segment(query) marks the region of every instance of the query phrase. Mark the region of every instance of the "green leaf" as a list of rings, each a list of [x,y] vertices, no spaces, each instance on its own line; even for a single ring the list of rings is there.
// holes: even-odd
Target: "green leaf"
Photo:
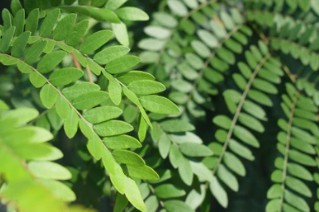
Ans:
[[[185,184],[190,186],[192,184],[194,175],[193,174],[191,166],[189,160],[185,159],[181,160],[178,167],[178,172],[182,180]]]
[[[118,9],[120,7],[128,0],[108,0],[105,6],[106,7],[112,10]]]
[[[105,48],[101,51],[96,54],[95,53],[94,60],[98,62],[98,63],[103,65],[108,63],[115,59],[116,59],[127,54],[130,50],[129,48],[125,46],[124,46],[117,45],[113,46]]]
[[[167,135],[168,134],[163,133],[162,134],[159,139],[158,142],[159,152],[161,156],[161,157],[165,159],[168,155],[170,151],[171,144],[171,140],[170,139]]]
[[[246,129],[238,125],[234,127],[234,131],[233,131],[235,136],[245,143],[257,148],[260,146],[257,139],[255,137],[251,132]]]
[[[133,166],[127,165],[128,172],[130,177],[140,179],[153,181],[157,181],[159,180],[159,176],[158,175],[151,167],[147,166]]]
[[[310,211],[310,209],[306,201],[293,193],[287,190],[285,190],[285,198],[288,203],[302,211]]]
[[[220,204],[222,206],[225,208],[228,206],[228,197],[226,192],[223,187],[222,187],[214,175],[212,179],[212,180],[209,185],[211,191],[213,195]]]
[[[19,57],[23,55],[25,47],[26,47],[28,40],[31,34],[30,32],[23,32],[17,37],[13,44],[11,51],[12,56],[17,57]]]
[[[89,121],[91,123],[95,124],[110,120],[118,117],[122,114],[122,110],[120,108],[112,106],[101,106],[103,107],[98,107],[88,110],[85,111],[83,115],[85,119]]]
[[[140,58],[136,56],[132,55],[124,55],[124,56],[117,58],[106,64],[106,70],[112,74],[117,74],[127,72],[139,63],[140,63]],[[123,62],[124,60],[125,62],[125,63]]]
[[[196,128],[188,122],[183,120],[177,119],[173,119],[171,120],[167,120],[160,123],[161,128],[165,131],[168,132],[181,132],[192,131]]]
[[[80,51],[87,54],[91,54],[92,53],[99,48],[109,41],[113,36],[113,32],[109,30],[102,30],[92,34],[85,39],[80,47]]]
[[[64,86],[73,82],[74,82],[79,79],[83,76],[83,72],[80,70],[76,68],[71,67],[67,67],[67,68],[58,69],[56,70],[50,75],[49,80],[52,84],[58,87]]]
[[[183,190],[178,188],[171,184],[165,184],[158,186],[155,188],[155,192],[158,197],[161,198],[165,199],[166,198],[180,197],[185,195],[187,193]]]
[[[141,211],[145,211],[146,209],[145,203],[144,202],[137,185],[136,186],[136,182],[131,179],[126,177],[125,180],[125,194],[127,198],[133,206]]]
[[[286,179],[286,183],[287,185],[290,189],[295,191],[307,197],[312,197],[312,193],[306,184],[305,184],[300,180],[297,179],[293,177],[289,177],[289,175]]]
[[[120,164],[124,164],[134,166],[144,166],[145,164],[144,160],[137,154],[133,152],[126,150],[114,150],[112,153],[116,161]]]
[[[15,27],[11,27],[7,30],[6,30],[2,36],[2,38],[0,42],[0,52],[2,53],[6,52],[9,48],[10,44],[15,32]]]
[[[54,180],[42,180],[41,178],[40,182],[46,187],[58,198],[62,199],[62,200],[70,202],[75,201],[76,197],[74,193],[69,187],[62,183]]]
[[[238,182],[235,176],[226,168],[222,165],[221,164],[218,168],[218,172],[217,172],[219,179],[220,179],[230,188],[234,191],[238,191],[239,187],[239,186]]]
[[[229,152],[226,152],[224,156],[223,160],[227,167],[230,169],[234,172],[241,176],[245,176],[246,175],[246,171],[244,166],[240,159],[238,159],[238,157],[233,154]]]
[[[295,163],[288,163],[288,171],[290,174],[305,180],[312,181],[313,179],[312,175],[311,174],[307,169],[302,166]]]
[[[209,148],[204,145],[200,144],[190,143],[183,143],[181,144],[180,145],[180,149],[182,153],[188,156],[193,157],[202,157],[211,156],[213,153]]]
[[[241,113],[239,116],[239,122],[247,127],[249,127],[251,129],[261,133],[264,132],[264,128],[263,126],[258,120],[251,116],[244,113]]]
[[[128,72],[119,76],[118,79],[119,80],[125,84],[130,84],[131,82],[143,80],[147,81],[152,80],[154,81],[155,79],[155,77],[149,73],[140,71],[132,71]]]
[[[50,162],[30,162],[28,165],[29,170],[31,171],[33,175],[40,178],[49,179],[63,180],[67,180],[71,178],[71,174],[67,169],[60,165],[56,163]]]
[[[118,9],[116,12],[118,16],[122,19],[130,21],[145,21],[149,19],[148,15],[143,11],[137,8],[133,7],[125,7]]]
[[[119,105],[121,103],[122,97],[122,88],[119,82],[113,78],[109,78],[109,82],[108,89],[110,98],[115,105]]]
[[[140,97],[141,104],[145,107],[145,109],[149,111],[154,113],[165,114],[171,114],[171,115],[180,113],[179,112],[179,109],[174,103],[167,99],[167,98],[155,95],[151,95],[147,96],[144,96]]]
[[[46,41],[37,41],[30,47],[25,50],[24,58],[27,63],[30,64],[31,64],[37,61],[42,53],[47,43]]]
[[[283,191],[282,186],[278,184],[274,184],[268,191],[267,194],[267,198],[273,199],[275,198],[279,198],[283,195]]]
[[[166,89],[164,85],[161,83],[157,82],[153,80],[137,80],[139,81],[134,81],[127,85],[129,86],[126,87],[138,95],[147,95],[159,93],[165,90]]]
[[[111,136],[123,134],[127,133],[133,130],[133,127],[129,124],[123,121],[115,120],[111,120],[94,126],[94,130],[101,136]]]
[[[93,92],[85,93],[79,96],[72,100],[73,105],[78,109],[82,110],[87,109],[89,109],[98,105],[105,101],[107,101],[109,97],[107,93],[102,91],[91,91]]]
[[[75,135],[78,129],[79,118],[77,113],[73,110],[70,110],[70,111],[67,116],[64,122],[64,129],[66,134],[68,138],[73,138]]]
[[[129,46],[129,37],[126,25],[124,23],[120,23],[118,24],[112,24],[112,29],[116,38],[120,44],[124,45],[125,46]]]
[[[42,73],[47,73],[52,70],[59,64],[60,64],[66,55],[67,53],[61,50],[57,50],[57,51],[52,52],[45,55],[40,61],[37,66],[37,70]]]
[[[69,36],[73,30],[74,24],[75,26],[76,18],[76,14],[69,14],[65,16],[57,23],[57,24],[54,30],[53,35],[53,39],[56,40],[60,41],[62,40],[66,40]]]
[[[154,52],[154,51],[158,51],[162,50],[165,46],[166,42],[165,41],[151,38],[147,38],[142,40],[138,43],[138,47],[142,49],[147,50]]]
[[[174,144],[175,145],[171,145],[171,148],[169,152],[169,159],[171,163],[174,168],[177,168],[181,162],[184,158],[183,156],[176,145]]]
[[[171,10],[175,15],[180,16],[186,16],[188,13],[187,7],[180,1],[174,0],[169,0],[168,3],[168,5]]]
[[[40,35],[44,37],[49,37],[52,32],[53,29],[60,15],[60,10],[58,8],[48,11],[47,15],[44,20],[42,24],[41,25],[40,31]]]
[[[96,84],[91,83],[87,82],[79,82],[69,87],[64,88],[62,91],[63,95],[67,97],[67,99],[73,100],[74,99],[84,94],[87,94],[94,91],[99,91],[100,89],[100,87]]]
[[[74,12],[89,16],[97,20],[98,21],[115,23],[119,23],[120,21],[118,17],[112,10],[105,8],[100,8],[84,5],[86,6],[66,6],[60,7],[70,12]]]
[[[126,135],[119,135],[121,136],[116,136],[108,137],[103,140],[106,146],[111,149],[123,149],[138,148],[142,147],[141,143],[136,139],[133,137]]]
[[[37,9],[33,9],[28,15],[27,20],[26,18],[25,29],[26,31],[30,31],[33,35],[38,28],[39,14],[39,8],[35,8]]]
[[[227,130],[230,129],[232,122],[227,116],[223,115],[219,115],[217,116],[213,119],[213,123],[214,123],[218,126],[223,128]]]
[[[52,108],[53,106],[56,102],[58,94],[54,87],[50,84],[46,84],[41,90],[40,93],[40,97],[43,104],[46,108]]]

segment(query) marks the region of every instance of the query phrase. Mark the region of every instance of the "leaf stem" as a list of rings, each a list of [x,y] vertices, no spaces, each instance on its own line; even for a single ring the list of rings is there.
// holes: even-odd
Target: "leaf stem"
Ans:
[[[287,130],[286,145],[284,156],[283,172],[282,183],[282,191],[285,191],[285,182],[287,175],[287,169],[289,157],[289,153],[291,140],[291,131],[293,123],[295,110],[296,109],[296,105],[298,101],[300,94],[301,93],[297,92],[294,97],[293,103],[291,107],[288,126]],[[284,198],[284,193],[283,193],[280,199],[280,211],[283,211],[283,207],[282,209]]]
[[[263,58],[256,67],[244,91],[243,95],[242,95],[236,111],[229,130],[221,153],[215,167],[213,171],[213,175],[214,175],[218,168],[218,166],[221,162],[228,147],[231,141],[232,136],[240,114],[247,97],[249,91],[257,75],[266,61],[270,58],[270,54],[268,52],[268,54],[263,57]]]

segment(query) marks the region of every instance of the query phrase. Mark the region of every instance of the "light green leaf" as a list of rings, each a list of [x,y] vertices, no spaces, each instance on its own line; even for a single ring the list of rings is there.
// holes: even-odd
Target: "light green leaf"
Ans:
[[[116,13],[121,19],[131,21],[145,21],[149,19],[148,15],[143,11],[137,8],[133,7],[124,7],[117,10]]]
[[[30,171],[31,171],[33,175],[40,178],[49,179],[63,180],[67,180],[71,178],[71,174],[67,169],[60,165],[56,163],[50,162],[31,162],[27,164]]]
[[[209,148],[204,145],[200,144],[192,143],[183,143],[179,145],[181,152],[186,155],[192,157],[202,157],[211,156],[213,153]]]
[[[169,0],[168,3],[169,8],[170,8],[173,13],[179,16],[186,16],[188,13],[187,7],[180,1],[176,0]]]
[[[87,109],[89,109],[100,104],[104,101],[107,101],[109,97],[107,93],[102,91],[93,91],[91,92],[82,94],[73,100],[72,101],[73,105],[78,109],[82,110]]]
[[[159,93],[165,90],[165,86],[161,83],[157,82],[153,80],[137,80],[139,81],[134,81],[127,85],[129,86],[126,87],[138,95],[146,95]]]
[[[130,84],[131,82],[143,80],[155,80],[155,77],[149,73],[140,71],[131,71],[129,72],[128,72],[119,76],[118,79],[119,80],[125,84]]]
[[[76,20],[76,14],[68,14],[62,18],[57,24],[54,30],[53,35],[53,39],[59,41],[67,39],[71,33],[75,24]]]
[[[119,135],[121,136],[116,136],[108,137],[103,140],[106,146],[111,149],[126,149],[135,148],[139,148],[142,146],[140,142],[136,139],[133,137],[126,135]]]
[[[73,138],[75,135],[78,129],[79,118],[77,113],[73,110],[70,110],[67,117],[66,118],[64,122],[64,129],[66,134],[68,138]]]
[[[64,86],[73,82],[74,82],[79,79],[83,76],[83,72],[80,70],[76,68],[71,67],[67,67],[67,68],[58,69],[56,70],[50,75],[49,80],[52,84],[59,87]]]
[[[115,159],[118,163],[123,164],[134,166],[144,166],[145,164],[144,160],[137,154],[131,151],[125,150],[114,150],[112,153]]]
[[[110,120],[112,121],[105,122],[94,126],[94,130],[101,136],[111,136],[123,134],[127,133],[133,130],[133,127],[129,124],[123,121],[115,120]]]
[[[296,179],[297,178],[287,176],[286,181],[287,186],[292,190],[293,190],[307,197],[312,197],[312,193],[306,184],[304,183],[300,180]]]
[[[223,187],[222,187],[214,175],[212,179],[212,180],[209,185],[211,191],[213,195],[220,204],[222,206],[225,208],[228,206],[228,197],[226,192]]]
[[[49,37],[52,32],[53,29],[60,15],[60,9],[57,8],[50,11],[48,11],[47,15],[44,20],[42,24],[41,25],[40,31],[40,35],[44,37]]]
[[[14,42],[12,47],[11,52],[12,56],[17,57],[19,57],[23,55],[25,48],[27,44],[29,38],[31,34],[30,32],[24,32],[18,36]]]
[[[157,181],[159,180],[159,176],[158,175],[151,167],[147,166],[135,166],[127,165],[128,172],[130,177],[140,179],[153,181]]]
[[[99,91],[100,89],[100,87],[96,84],[91,83],[87,82],[79,82],[69,87],[64,88],[62,91],[63,95],[67,97],[67,99],[73,100],[74,99],[84,94],[86,94],[95,91]]]
[[[84,40],[80,48],[80,51],[84,53],[89,54],[93,53],[94,51],[102,46],[110,40],[113,36],[113,32],[109,30],[102,30],[92,34],[85,39]]]
[[[244,166],[240,159],[238,159],[238,157],[233,154],[229,152],[226,152],[224,156],[223,160],[227,167],[231,169],[234,172],[241,176],[245,176],[246,175],[246,171]]]
[[[230,188],[234,191],[238,191],[239,187],[238,181],[237,180],[235,176],[222,165],[221,164],[218,168],[218,172],[217,172],[219,179],[220,179]]]
[[[36,31],[38,27],[39,13],[39,8],[36,8],[32,10],[28,15],[27,20],[26,18],[25,29],[26,31],[30,31],[32,34]]]
[[[218,126],[223,128],[227,130],[230,129],[232,122],[227,116],[223,115],[219,115],[217,116],[213,119],[213,123],[214,123]]]
[[[168,132],[181,132],[192,131],[196,128],[188,122],[183,120],[177,119],[173,119],[171,120],[167,120],[160,123],[161,128],[165,131]]]
[[[88,110],[86,110],[83,115],[85,119],[89,121],[91,123],[95,124],[110,120],[118,117],[122,114],[122,110],[120,108],[112,106],[100,106],[102,107],[98,107]]]
[[[171,198],[184,196],[187,193],[184,190],[180,189],[175,186],[171,184],[164,184],[159,186],[158,185],[155,189],[155,192],[158,197],[161,198],[165,199],[166,198]]]
[[[109,96],[112,101],[115,105],[119,105],[121,103],[122,99],[122,87],[119,82],[115,79],[113,78],[109,78],[109,83],[108,88]]]
[[[260,146],[257,139],[256,138],[251,132],[246,129],[238,125],[234,127],[234,135],[238,138],[243,142],[257,148]]]
[[[123,56],[113,60],[107,64],[106,65],[106,70],[112,74],[117,74],[127,72],[139,63],[140,63],[140,58],[136,56],[132,55],[125,55]],[[124,60],[125,62],[125,63],[123,62]]]
[[[71,202],[76,200],[76,197],[74,193],[69,187],[62,183],[58,181],[52,180],[45,180],[41,179],[40,182],[46,187],[58,198],[60,198],[65,201]]]
[[[122,6],[126,1],[127,3],[127,0],[108,0],[105,6],[105,7],[110,9],[113,10],[117,9]]]
[[[54,51],[45,55],[38,64],[37,66],[37,70],[38,70],[42,73],[47,73],[55,68],[58,64],[62,62],[67,53],[61,50],[56,50],[58,51]]]
[[[47,43],[46,41],[37,41],[30,47],[25,50],[25,54],[24,55],[25,61],[29,64],[31,64],[37,61],[42,53]]]
[[[192,184],[194,175],[193,176],[192,168],[188,159],[184,158],[184,159],[180,161],[178,168],[178,172],[182,180],[186,185],[190,186]]]
[[[158,142],[159,152],[161,156],[161,157],[165,159],[168,155],[170,151],[171,144],[171,140],[170,139],[167,135],[168,134],[162,133],[160,137],[159,138]]]
[[[100,8],[84,5],[86,6],[65,6],[61,7],[61,8],[70,12],[80,13],[81,14],[89,16],[99,21],[106,22],[117,23],[121,22],[120,21],[118,17],[112,10],[105,8]]]
[[[46,84],[41,90],[40,93],[40,97],[43,105],[48,109],[53,107],[53,106],[56,102],[58,94],[54,87],[50,84]]]
[[[140,97],[141,104],[145,107],[146,110],[156,113],[163,114],[171,114],[171,115],[179,113],[179,109],[174,103],[167,99],[167,98],[155,95],[151,95],[147,96],[144,96]]]
[[[129,38],[127,28],[125,24],[124,23],[121,23],[117,24],[112,24],[112,29],[116,38],[120,44],[124,45],[125,46],[129,46]]]
[[[98,63],[103,65],[108,63],[115,59],[116,59],[127,54],[130,50],[129,48],[125,46],[124,46],[117,45],[113,46],[105,48],[101,51],[96,54],[95,53],[94,60],[98,62]]]
[[[135,207],[141,211],[146,211],[146,207],[144,202],[137,185],[136,186],[136,182],[131,179],[127,177],[125,179],[125,194],[127,198],[130,202]]]

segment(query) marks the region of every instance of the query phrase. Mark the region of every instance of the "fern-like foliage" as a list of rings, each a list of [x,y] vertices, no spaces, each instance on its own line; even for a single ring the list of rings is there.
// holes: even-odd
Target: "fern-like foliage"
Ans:
[[[271,180],[275,183],[269,190],[267,196],[271,200],[268,204],[266,210],[269,211],[311,211],[310,207],[304,199],[312,197],[312,192],[305,182],[313,181],[312,174],[304,166],[312,167],[316,166],[315,156],[316,152],[315,147],[317,145],[316,138],[318,135],[319,129],[315,122],[315,114],[318,110],[314,103],[300,92],[291,84],[287,84],[286,87],[287,94],[282,97],[283,99],[282,108],[287,118],[277,121],[282,131],[277,135],[278,141],[277,148],[282,155],[276,159],[275,164],[276,170],[272,173]]]
[[[66,203],[75,200],[75,195],[72,190],[59,180],[67,180],[71,178],[71,173],[64,167],[52,161],[59,159],[63,156],[61,151],[47,142],[54,137],[50,132],[41,128],[27,125],[27,123],[35,119],[39,115],[36,110],[28,108],[21,108],[13,110],[9,110],[8,106],[1,102],[0,111],[0,159],[5,162],[0,164],[1,188],[2,188],[0,193],[1,199],[13,209],[24,211],[80,211],[80,209],[73,208],[69,208]],[[47,208],[50,204],[50,209]]]
[[[86,36],[88,28],[88,20],[77,21],[77,15],[72,13],[61,16],[60,9],[48,10],[43,17],[37,9],[32,10],[25,19],[25,10],[19,9],[13,16],[7,9],[2,12],[4,22],[1,29],[2,35],[0,45],[0,62],[5,65],[16,65],[21,72],[28,75],[29,79],[33,86],[40,89],[39,96],[44,107],[51,110],[48,114],[53,120],[61,120],[66,135],[72,139],[79,129],[88,139],[88,149],[95,160],[101,160],[106,171],[117,191],[126,196],[135,207],[141,210],[145,208],[136,183],[132,178],[155,180],[159,177],[154,170],[145,164],[142,158],[135,153],[126,149],[141,147],[140,142],[129,134],[134,128],[131,124],[119,119],[123,111],[124,97],[138,108],[141,115],[138,134],[142,141],[148,127],[151,123],[145,109],[155,113],[169,114],[178,113],[178,108],[166,98],[154,95],[166,89],[163,85],[155,81],[151,75],[136,71],[129,71],[140,62],[140,58],[128,54],[129,50],[126,46],[106,44],[113,38],[113,32],[109,30],[102,30]],[[100,75],[107,81],[107,90],[102,90],[100,86],[94,83],[94,78]],[[66,65],[62,62],[68,57],[73,58],[74,66]],[[81,80],[85,74],[89,82]],[[127,169],[126,175],[120,164]],[[80,43],[80,48],[73,47]],[[133,12],[129,11],[128,16]]]
[[[25,1],[11,0],[11,9],[2,9],[0,31],[0,63],[7,74],[0,77],[0,118],[0,160],[9,162],[0,164],[0,200],[7,208],[20,211],[84,211],[68,205],[76,199],[75,178],[87,179],[94,175],[93,184],[100,187],[93,193],[102,198],[106,197],[115,211],[218,211],[228,207],[229,211],[318,211],[318,198],[314,195],[319,183],[318,166],[318,117],[319,95],[318,91],[319,47],[319,4],[317,0],[244,0],[240,1],[180,0],[159,0],[151,20],[144,29],[145,35],[136,33],[141,25],[135,25],[134,21],[145,21],[150,18],[144,11],[131,5],[141,4],[138,0],[74,0]],[[74,170],[52,162],[63,157],[56,142],[63,138],[73,145],[86,145],[87,149],[76,149],[77,155],[83,164],[94,166],[94,170]],[[247,189],[246,181],[257,181],[249,178],[262,170],[267,179],[257,178],[261,189],[257,196],[266,200],[257,205],[248,203],[247,196],[254,196]],[[130,48],[138,48],[139,55],[132,53]],[[12,108],[19,108],[9,111],[6,103]],[[43,202],[36,203],[41,195]],[[246,198],[243,203],[238,196]],[[47,143],[54,137],[52,145]],[[248,209],[243,206],[249,204]]]
[[[161,12],[154,14],[153,24],[145,28],[145,33],[151,37],[140,41],[139,47],[145,50],[141,55],[143,62],[148,63],[154,63],[149,68],[151,73],[153,73],[166,84],[170,86],[170,92],[169,97],[176,103],[183,107],[185,111],[185,115],[198,118],[204,116],[205,112],[204,108],[212,109],[209,96],[218,94],[217,84],[224,80],[224,75],[235,62],[236,54],[243,52],[243,46],[248,43],[248,38],[252,32],[248,27],[243,25],[244,19],[238,10],[234,8],[227,10],[223,8],[219,8],[217,4],[209,1],[198,2],[194,1],[186,2],[170,0]]]

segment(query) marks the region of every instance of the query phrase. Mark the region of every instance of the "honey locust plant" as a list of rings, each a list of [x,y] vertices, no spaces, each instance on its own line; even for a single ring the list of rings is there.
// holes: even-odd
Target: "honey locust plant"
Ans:
[[[2,9],[2,24],[0,28],[0,60],[2,71],[0,77],[0,187],[0,209],[11,211],[137,211],[189,212],[194,211],[265,211],[270,212],[319,211],[319,197],[317,193],[319,181],[318,75],[319,63],[319,0],[241,0],[157,0],[147,2],[136,0],[41,0],[27,1],[11,0],[10,7]],[[139,32],[142,25],[144,33]]]

